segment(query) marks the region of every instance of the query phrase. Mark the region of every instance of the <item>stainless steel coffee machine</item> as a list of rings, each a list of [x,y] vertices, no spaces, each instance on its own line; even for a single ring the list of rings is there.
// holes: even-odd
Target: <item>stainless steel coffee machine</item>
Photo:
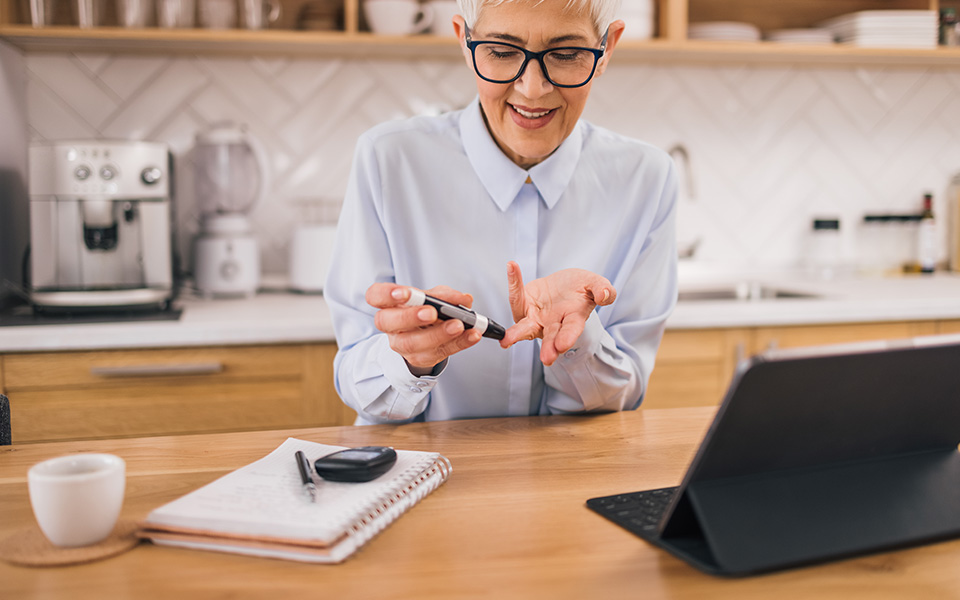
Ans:
[[[165,144],[146,142],[83,141],[32,144],[29,156],[29,181],[31,236],[31,300],[36,308],[71,310],[96,309],[157,309],[167,307],[174,294],[172,239],[172,189],[170,152]]]

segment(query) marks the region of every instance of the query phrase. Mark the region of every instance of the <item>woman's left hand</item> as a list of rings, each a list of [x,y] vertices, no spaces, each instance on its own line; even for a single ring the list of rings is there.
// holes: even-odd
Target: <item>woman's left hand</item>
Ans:
[[[524,285],[519,265],[511,260],[507,266],[509,298],[515,324],[508,329],[500,347],[507,348],[520,340],[542,339],[540,358],[544,365],[549,366],[563,353],[571,348],[583,331],[587,319],[595,307],[612,304],[616,297],[616,290],[606,278],[582,269],[565,269]]]

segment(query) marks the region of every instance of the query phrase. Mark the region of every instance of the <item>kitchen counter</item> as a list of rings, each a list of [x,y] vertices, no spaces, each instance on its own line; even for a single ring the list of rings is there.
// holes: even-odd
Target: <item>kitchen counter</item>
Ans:
[[[727,327],[780,326],[870,322],[960,319],[960,274],[952,273],[921,274],[890,277],[839,276],[831,279],[812,277],[801,272],[728,270],[699,266],[685,267],[681,264],[680,277],[681,296],[685,292],[727,290],[752,284],[787,292],[795,292],[806,296],[796,298],[680,301],[667,323],[668,329],[685,329]]]
[[[931,276],[909,276],[890,278],[851,277],[828,280],[805,277],[797,273],[728,270],[700,264],[692,268],[680,265],[681,292],[727,290],[749,282],[784,291],[808,294],[813,297],[746,300],[714,300],[680,301],[667,323],[668,329],[806,325],[836,323],[960,319],[960,275],[944,273]],[[273,292],[265,292],[249,299],[205,300],[184,294],[175,304],[184,311],[178,321],[20,326],[0,327],[0,352],[19,352],[288,343],[334,342],[333,326],[323,296]]]
[[[335,338],[328,308],[322,296],[274,292],[264,292],[250,298],[206,300],[183,293],[174,306],[182,310],[180,320],[58,325],[36,325],[0,327],[0,352],[50,351],[258,344],[332,342]]]

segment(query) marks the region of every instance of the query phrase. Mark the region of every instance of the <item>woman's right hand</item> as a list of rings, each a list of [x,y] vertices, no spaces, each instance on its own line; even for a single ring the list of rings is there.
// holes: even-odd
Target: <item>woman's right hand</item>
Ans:
[[[405,306],[410,297],[409,287],[391,283],[375,283],[368,288],[364,299],[373,307],[379,309],[375,316],[375,326],[388,336],[390,347],[404,358],[412,374],[419,376],[428,374],[439,364],[452,355],[477,343],[483,336],[475,329],[464,329],[464,324],[457,319],[439,320],[436,309],[431,306]],[[424,291],[430,295],[455,305],[472,306],[473,297],[444,286],[438,286]]]

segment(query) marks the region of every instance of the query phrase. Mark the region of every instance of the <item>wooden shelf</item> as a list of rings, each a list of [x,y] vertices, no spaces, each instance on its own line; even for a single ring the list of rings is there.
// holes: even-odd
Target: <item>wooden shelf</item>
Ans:
[[[113,28],[81,29],[70,27],[35,28],[21,25],[0,26],[0,38],[27,52],[72,51],[144,53],[253,55],[270,54],[361,56],[408,58],[413,57],[460,58],[459,48],[454,38],[425,35],[411,36],[384,36],[363,32],[319,32],[276,30],[263,31],[182,29],[178,30]],[[708,63],[821,64],[849,65],[868,64],[950,66],[960,66],[960,48],[912,49],[790,45],[766,42],[750,43],[664,40],[636,41],[622,41],[616,52],[616,59],[633,62]]]
[[[960,6],[960,0],[781,0],[773,4],[766,0],[656,0],[658,38],[650,41],[622,41],[617,49],[615,61],[668,63],[818,65],[887,65],[960,66],[960,48],[914,49],[792,45],[763,42],[754,43],[712,42],[687,39],[687,23],[713,19],[748,20],[763,28],[812,26],[826,18],[852,11],[888,8],[937,10],[939,6]],[[405,36],[381,36],[364,31],[359,0],[343,0],[344,31],[303,31],[288,29],[251,30],[161,29],[154,28],[134,29],[107,27],[88,29],[66,26],[38,28],[23,24],[23,8],[15,12],[13,4],[24,0],[0,0],[0,38],[26,52],[110,52],[164,54],[294,55],[396,58],[461,58],[455,38],[427,35]],[[304,0],[280,0],[288,7],[295,7]]]

